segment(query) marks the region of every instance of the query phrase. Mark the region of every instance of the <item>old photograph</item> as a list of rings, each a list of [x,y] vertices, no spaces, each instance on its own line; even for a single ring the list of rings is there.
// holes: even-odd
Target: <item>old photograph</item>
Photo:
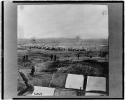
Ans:
[[[63,97],[72,96],[109,96],[109,91],[108,87],[109,83],[108,78],[109,80],[109,46],[108,41],[109,37],[108,22],[108,5],[86,4],[45,4],[43,5],[18,5],[17,14],[17,52],[18,74],[17,83],[18,96],[65,96]]]

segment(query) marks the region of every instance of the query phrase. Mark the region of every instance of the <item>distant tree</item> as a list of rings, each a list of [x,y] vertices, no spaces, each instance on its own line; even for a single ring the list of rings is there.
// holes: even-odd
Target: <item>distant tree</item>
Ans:
[[[79,41],[80,40],[80,36],[76,36],[76,41]]]
[[[32,40],[30,40],[32,44],[36,43],[36,38],[34,37],[32,38],[30,39]]]

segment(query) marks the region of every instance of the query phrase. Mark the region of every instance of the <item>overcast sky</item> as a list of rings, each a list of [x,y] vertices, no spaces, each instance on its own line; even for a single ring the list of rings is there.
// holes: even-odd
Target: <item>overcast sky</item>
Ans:
[[[18,5],[18,38],[30,38],[34,37],[39,38],[43,38],[60,37],[73,38],[77,36],[79,36],[83,39],[93,39],[108,38],[108,7],[105,5],[91,5],[75,4],[77,5],[71,4],[62,4],[58,5]]]

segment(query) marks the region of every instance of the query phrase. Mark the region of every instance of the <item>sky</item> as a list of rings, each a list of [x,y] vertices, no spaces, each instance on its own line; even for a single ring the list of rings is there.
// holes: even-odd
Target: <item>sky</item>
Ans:
[[[97,5],[69,4],[56,4],[54,5],[18,5],[18,16],[17,20],[18,24],[18,38],[56,38],[60,37],[67,38],[74,38],[77,36],[81,37],[83,39],[107,39],[108,37],[108,7],[105,5]]]

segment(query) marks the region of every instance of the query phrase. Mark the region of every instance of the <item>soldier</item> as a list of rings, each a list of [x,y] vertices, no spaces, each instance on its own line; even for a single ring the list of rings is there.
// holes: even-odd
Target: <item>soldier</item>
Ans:
[[[54,61],[56,61],[56,55],[54,55]]]
[[[26,61],[28,61],[28,55],[26,55]]]
[[[25,62],[25,54],[23,57],[23,61]]]
[[[52,62],[53,57],[52,53],[50,57],[51,59]]]
[[[31,71],[31,73],[29,74],[33,76],[35,71],[35,67],[33,65]]]
[[[79,56],[80,56],[78,53],[78,58],[79,60]]]

